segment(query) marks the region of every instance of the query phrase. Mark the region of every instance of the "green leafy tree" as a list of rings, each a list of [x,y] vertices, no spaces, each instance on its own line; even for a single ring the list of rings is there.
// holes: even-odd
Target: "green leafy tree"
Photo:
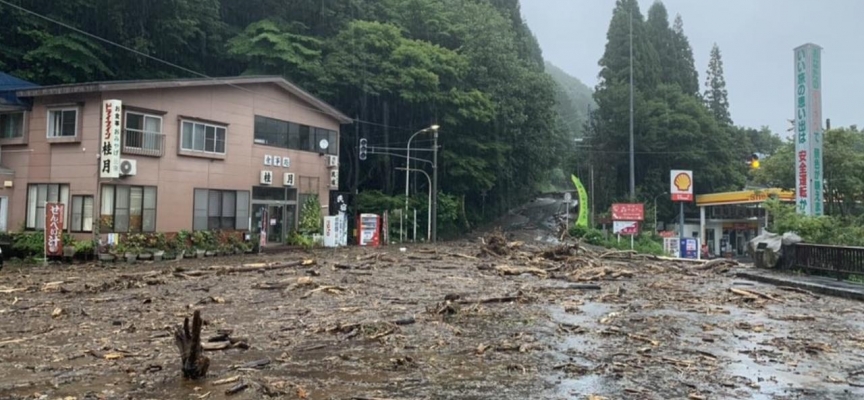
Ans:
[[[235,56],[246,64],[245,74],[278,74],[299,82],[309,82],[321,73],[321,51],[322,43],[319,39],[296,33],[305,29],[298,23],[281,25],[271,20],[264,19],[251,24],[241,33],[228,41],[228,53]]]
[[[705,102],[717,121],[724,126],[728,126],[732,124],[731,115],[729,111],[728,93],[724,76],[722,59],[719,47],[715,43],[712,48],[706,76],[705,90],[703,96]]]

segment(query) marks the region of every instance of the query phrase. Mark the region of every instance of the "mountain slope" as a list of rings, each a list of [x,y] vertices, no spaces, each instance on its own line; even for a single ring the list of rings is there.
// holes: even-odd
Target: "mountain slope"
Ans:
[[[550,75],[557,84],[559,90],[556,90],[557,110],[565,124],[572,137],[581,137],[584,131],[584,124],[588,119],[589,109],[595,109],[597,106],[593,99],[593,90],[578,79],[568,74],[561,69],[547,61],[545,67],[546,72]]]

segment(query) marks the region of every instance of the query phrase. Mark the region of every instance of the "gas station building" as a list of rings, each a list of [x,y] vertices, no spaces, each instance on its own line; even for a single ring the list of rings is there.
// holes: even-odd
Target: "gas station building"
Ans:
[[[767,224],[767,210],[761,206],[766,200],[776,197],[779,201],[794,203],[795,199],[795,192],[776,188],[751,190],[707,194],[694,196],[699,210],[698,225],[696,219],[691,219],[689,223],[685,222],[685,236],[704,238],[712,255],[737,257],[745,254],[747,242],[762,233]]]

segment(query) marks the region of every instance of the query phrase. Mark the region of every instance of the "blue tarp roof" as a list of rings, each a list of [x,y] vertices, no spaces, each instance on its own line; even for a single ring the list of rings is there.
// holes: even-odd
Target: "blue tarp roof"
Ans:
[[[0,71],[0,105],[27,107],[28,103],[18,98],[15,94],[16,90],[38,87],[36,84],[26,81]]]

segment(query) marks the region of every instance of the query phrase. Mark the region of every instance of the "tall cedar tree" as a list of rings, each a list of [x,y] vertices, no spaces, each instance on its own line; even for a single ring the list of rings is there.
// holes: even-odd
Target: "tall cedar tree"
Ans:
[[[688,39],[684,32],[682,17],[678,14],[675,19],[672,27],[673,37],[673,44],[675,48],[676,55],[676,59],[679,64],[677,68],[678,72],[678,84],[687,95],[699,96],[699,88],[698,73],[695,67],[693,52]]]
[[[732,122],[731,116],[729,110],[728,96],[723,69],[723,64],[719,47],[715,43],[712,48],[707,72],[706,75],[705,90],[703,96],[706,105],[719,123],[725,126],[730,126]]]

